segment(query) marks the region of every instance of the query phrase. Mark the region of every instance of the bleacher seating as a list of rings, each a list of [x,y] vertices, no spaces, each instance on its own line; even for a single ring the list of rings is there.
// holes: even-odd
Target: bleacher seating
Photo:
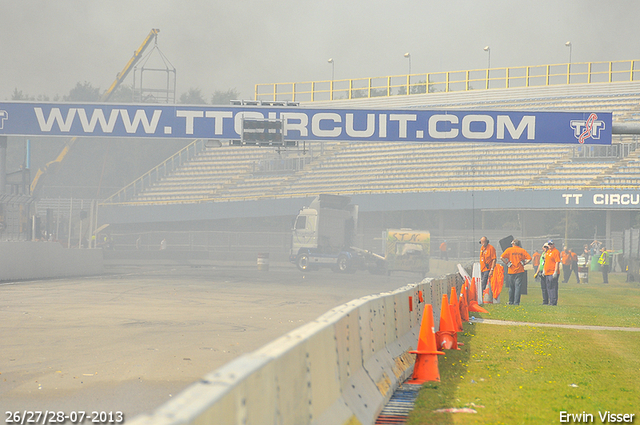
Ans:
[[[347,194],[386,192],[477,190],[508,190],[521,189],[611,187],[627,188],[640,185],[640,161],[636,150],[637,138],[615,136],[614,143],[635,143],[620,155],[596,156],[568,145],[522,145],[451,143],[363,143],[331,142],[306,152],[290,151],[278,154],[268,148],[225,146],[205,149],[192,160],[133,198],[132,202],[162,203],[171,202],[198,202],[205,200],[312,196],[321,192]],[[640,83],[624,83],[596,89],[591,85],[587,94],[576,85],[567,86],[505,90],[485,90],[481,92],[443,93],[314,103],[313,107],[362,107],[456,109],[504,109],[613,111],[615,121],[640,121]],[[304,168],[287,170],[265,170],[262,162],[290,156],[305,158]]]

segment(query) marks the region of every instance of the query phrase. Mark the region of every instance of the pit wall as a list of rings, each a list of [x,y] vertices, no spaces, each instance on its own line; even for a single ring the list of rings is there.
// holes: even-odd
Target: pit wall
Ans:
[[[372,424],[397,387],[412,374],[415,358],[407,352],[416,348],[422,316],[425,304],[433,304],[436,329],[439,325],[439,313],[443,294],[449,295],[453,286],[460,292],[463,281],[458,274],[451,274],[437,279],[426,279],[420,283],[408,285],[392,292],[364,297],[339,306],[313,321],[291,332],[256,351],[242,356],[205,376],[152,413],[138,416],[129,423],[137,425],[202,424],[233,425],[239,424],[324,425],[363,425]],[[419,302],[419,291],[423,292],[424,302]]]
[[[66,249],[56,242],[0,242],[0,281],[11,281],[79,276],[98,275],[104,272],[102,249]]]

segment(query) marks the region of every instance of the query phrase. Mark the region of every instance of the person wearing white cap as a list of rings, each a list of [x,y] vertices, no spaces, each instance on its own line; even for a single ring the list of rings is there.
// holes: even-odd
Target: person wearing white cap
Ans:
[[[540,278],[542,295],[543,301],[542,305],[549,305],[549,300],[548,293],[546,285],[546,281],[544,273],[544,267],[545,255],[549,248],[549,244],[545,243],[542,248],[543,250],[538,268],[535,274],[534,273],[534,278]]]

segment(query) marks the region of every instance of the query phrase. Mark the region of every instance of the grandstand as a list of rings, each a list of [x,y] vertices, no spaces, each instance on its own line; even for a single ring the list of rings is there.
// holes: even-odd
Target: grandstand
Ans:
[[[255,200],[269,198],[288,198],[309,197],[321,192],[347,195],[376,193],[545,189],[580,189],[601,188],[636,189],[640,184],[640,165],[637,136],[614,136],[613,146],[587,146],[467,143],[369,143],[331,142],[310,144],[307,149],[275,151],[265,148],[233,146],[222,143],[213,146],[205,145],[190,159],[163,176],[152,179],[148,175],[141,177],[135,191],[122,190],[106,200],[106,204],[150,204],[197,203],[224,200]],[[510,110],[613,112],[614,122],[640,122],[640,82],[615,82],[595,84],[572,84],[551,86],[480,90],[316,102],[303,105],[323,108],[394,108]]]

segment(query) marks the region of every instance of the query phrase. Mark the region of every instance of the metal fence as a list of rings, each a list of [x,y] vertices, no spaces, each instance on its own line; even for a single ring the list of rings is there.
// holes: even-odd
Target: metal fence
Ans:
[[[599,146],[587,145],[577,146],[572,148],[572,158],[575,159],[595,160],[602,159],[622,159],[628,156],[637,150],[639,144],[637,140],[637,136],[633,136],[634,141],[630,143],[615,143],[611,145]]]
[[[261,84],[256,84],[254,99],[268,101],[298,101],[306,102],[405,95],[441,92],[454,92],[501,88],[536,87],[566,84],[586,84],[636,81],[640,80],[640,60],[626,60],[605,62],[587,62],[481,69],[386,76],[366,78]]]
[[[32,231],[29,218],[31,207],[34,201],[32,197],[24,195],[4,194],[0,194],[0,240],[9,241],[18,241],[29,240]]]
[[[270,232],[208,231],[153,231],[118,233],[110,233],[113,241],[113,249],[122,250],[156,251],[161,249],[161,244],[164,239],[163,249],[175,251],[199,251],[222,252],[273,252],[284,253],[289,251],[291,236],[290,232]]]

